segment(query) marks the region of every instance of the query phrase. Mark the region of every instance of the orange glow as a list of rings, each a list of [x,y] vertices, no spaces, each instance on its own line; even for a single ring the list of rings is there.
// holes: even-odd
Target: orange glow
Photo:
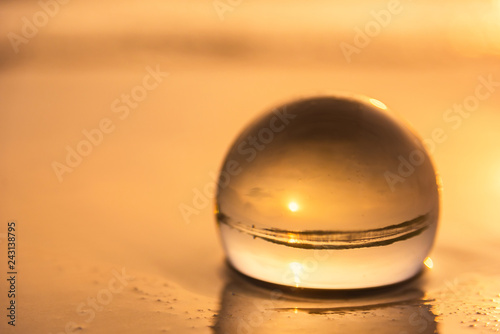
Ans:
[[[439,173],[436,173],[436,183],[439,191],[442,191],[443,189],[443,182],[441,177]]]
[[[369,101],[375,106],[381,109],[386,110],[387,110],[387,106],[383,103],[380,101],[373,98],[370,98]]]
[[[288,206],[289,210],[293,212],[295,212],[299,210],[299,205],[295,202],[293,201],[288,204]]]
[[[289,237],[288,243],[298,243],[299,241],[297,240],[295,235],[291,234],[290,233],[288,237]]]
[[[433,262],[431,258],[429,257],[428,257],[424,260],[423,264],[424,262],[424,265],[430,269],[434,268],[433,267]]]
[[[303,268],[301,264],[297,262],[293,262],[289,264],[289,266],[294,276],[294,280],[295,286],[296,287],[298,288],[301,282],[300,277]]]

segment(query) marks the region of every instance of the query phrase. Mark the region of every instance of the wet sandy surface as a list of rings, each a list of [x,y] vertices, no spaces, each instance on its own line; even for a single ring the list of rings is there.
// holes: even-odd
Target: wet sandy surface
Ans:
[[[222,53],[180,47],[156,50],[149,44],[126,54],[118,47],[111,47],[103,53],[82,51],[71,34],[54,23],[29,43],[19,55],[4,56],[0,76],[0,173],[2,210],[0,216],[1,333],[300,333],[309,332],[350,333],[450,333],[495,332],[500,330],[499,204],[500,196],[500,87],[493,87],[491,94],[467,115],[448,123],[444,118],[446,111],[475,93],[481,77],[500,81],[499,57],[493,52],[472,57],[449,45],[413,44],[420,53],[414,58],[401,52],[401,58],[383,52],[387,41],[364,50],[360,62],[349,65],[338,55],[339,36],[332,38],[337,54],[314,58],[305,50],[283,60],[263,44],[254,45],[256,58]],[[433,266],[414,279],[395,286],[354,292],[311,292],[261,284],[238,274],[226,265],[216,230],[210,195],[198,198],[196,212],[187,218],[178,209],[183,204],[194,206],[195,193],[211,185],[228,147],[240,129],[261,112],[277,104],[299,96],[331,92],[338,90],[359,92],[382,100],[408,121],[423,138],[430,138],[437,127],[447,136],[440,144],[431,140],[432,155],[443,182],[442,211],[436,244],[431,254]],[[17,326],[7,326],[7,222],[17,222]],[[54,162],[66,164],[68,149],[76,149],[85,138],[84,130],[102,129],[103,119],[108,130],[85,157],[61,174],[54,171]],[[132,108],[116,110],[111,104],[143,83],[144,77],[156,70],[170,73],[159,77],[157,86]],[[210,20],[214,8],[199,7],[199,14],[207,19],[198,23],[214,36],[223,30],[217,18]],[[34,11],[32,5],[23,9],[7,7],[5,13],[15,13],[8,27],[15,27],[15,18]],[[107,42],[106,34],[80,40],[96,50]],[[66,17],[63,11],[58,25],[69,24],[79,4]],[[319,48],[331,37],[316,31]],[[388,28],[388,36],[398,36],[398,27]],[[226,24],[237,33],[237,19]],[[342,32],[351,26],[342,21],[337,28]],[[246,18],[243,7],[233,14]],[[11,52],[10,45],[4,44],[1,53]],[[276,44],[293,50],[296,44]],[[238,28],[251,35],[244,26]]]

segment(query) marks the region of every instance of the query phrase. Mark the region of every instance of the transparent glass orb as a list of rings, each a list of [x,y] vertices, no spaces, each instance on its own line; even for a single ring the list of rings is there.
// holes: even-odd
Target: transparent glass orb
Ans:
[[[419,138],[380,101],[362,96],[347,95],[310,98],[289,103],[264,114],[243,130],[231,147],[221,168],[216,197],[216,216],[223,245],[229,261],[240,272],[257,279],[283,285],[308,288],[337,289],[367,288],[391,284],[410,278],[419,272],[434,240],[439,212],[439,194],[436,176],[432,163]]]

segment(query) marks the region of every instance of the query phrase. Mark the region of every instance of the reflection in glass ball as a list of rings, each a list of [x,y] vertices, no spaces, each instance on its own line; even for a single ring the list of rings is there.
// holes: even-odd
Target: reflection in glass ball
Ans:
[[[420,140],[378,100],[357,96],[336,96],[305,99],[287,104],[263,115],[243,130],[230,149],[223,164],[219,178],[216,200],[216,215],[223,245],[230,263],[244,274],[265,281],[290,286],[332,289],[364,288],[390,284],[407,279],[419,272],[434,240],[439,210],[439,192],[432,163]]]

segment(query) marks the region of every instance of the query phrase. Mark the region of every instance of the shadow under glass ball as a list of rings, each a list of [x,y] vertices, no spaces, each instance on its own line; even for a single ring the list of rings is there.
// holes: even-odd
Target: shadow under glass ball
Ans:
[[[230,263],[238,270],[251,277],[282,285],[326,289],[349,289],[382,286],[405,280],[419,272],[434,240],[439,212],[439,195],[435,172],[431,161],[420,140],[378,100],[357,96],[334,96],[305,99],[284,105],[264,114],[243,130],[231,147],[223,163],[219,179],[216,200],[216,215],[223,245]]]

